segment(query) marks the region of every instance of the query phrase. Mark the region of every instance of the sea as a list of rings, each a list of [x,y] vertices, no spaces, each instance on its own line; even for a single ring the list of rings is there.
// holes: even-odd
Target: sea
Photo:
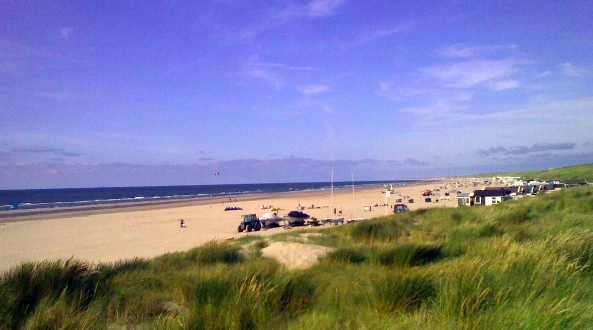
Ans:
[[[18,209],[56,208],[85,205],[99,205],[154,201],[180,200],[198,198],[229,196],[238,197],[236,196],[272,193],[286,193],[304,191],[326,190],[331,189],[331,182],[305,182],[303,183],[273,183],[251,184],[201,185],[166,186],[124,187],[79,188],[47,189],[0,190],[0,211],[8,211]],[[419,180],[399,180],[397,181],[374,181],[334,182],[335,189],[353,187],[362,187],[392,185],[395,187],[417,182]]]

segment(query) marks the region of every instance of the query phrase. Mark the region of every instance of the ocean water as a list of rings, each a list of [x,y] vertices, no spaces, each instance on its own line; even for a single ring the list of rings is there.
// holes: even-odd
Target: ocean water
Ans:
[[[331,188],[331,182],[310,182],[308,183],[283,183],[249,184],[205,185],[181,186],[116,187],[104,188],[37,189],[23,190],[0,190],[0,211],[10,210],[16,205],[21,209],[53,208],[83,205],[93,205],[168,200],[180,200],[192,198],[250,195],[254,194],[275,193],[318,190],[326,190]],[[375,186],[384,184],[403,185],[418,182],[414,180],[402,180],[398,181],[354,181],[355,187]],[[338,188],[351,187],[353,182],[335,182],[333,187]]]

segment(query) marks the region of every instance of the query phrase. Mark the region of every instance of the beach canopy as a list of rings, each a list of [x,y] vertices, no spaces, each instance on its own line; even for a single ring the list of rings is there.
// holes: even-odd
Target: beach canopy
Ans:
[[[263,214],[260,218],[260,220],[278,220],[283,219],[277,215],[278,214],[268,212],[268,213]]]

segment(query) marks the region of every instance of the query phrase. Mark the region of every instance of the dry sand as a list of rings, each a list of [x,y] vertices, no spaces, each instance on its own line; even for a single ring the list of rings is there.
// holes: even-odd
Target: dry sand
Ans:
[[[263,258],[264,257],[276,259],[281,264],[291,269],[306,268],[311,266],[316,263],[318,259],[333,249],[328,247],[311,244],[304,244],[292,242],[274,242],[269,246],[261,250]]]
[[[249,235],[270,235],[283,232],[284,228],[276,228],[254,233],[236,233],[242,214],[255,213],[260,216],[267,211],[260,208],[264,204],[282,208],[281,216],[296,208],[299,204],[309,208],[312,204],[319,208],[303,210],[316,218],[330,217],[330,190],[251,196],[238,196],[237,201],[205,200],[185,201],[171,204],[40,215],[25,217],[6,217],[0,219],[0,273],[22,262],[74,258],[97,262],[109,262],[136,257],[152,257],[169,252],[186,250],[203,244],[214,239],[231,239]],[[411,210],[430,207],[452,207],[456,205],[455,193],[449,202],[442,200],[438,203],[426,203],[420,193],[426,189],[445,186],[446,182],[428,183],[395,188],[395,193],[387,200],[381,186],[356,189],[354,204],[352,189],[334,190],[334,208],[342,209],[344,218],[357,217],[371,218],[392,213],[390,207],[374,207],[375,204],[387,203],[393,205],[398,194],[415,198],[415,203],[406,203]],[[243,211],[223,211],[226,206],[240,206]],[[452,188],[449,184],[449,189],[457,189],[467,193],[476,187]],[[178,221],[183,218],[187,224],[187,228],[180,228]],[[371,211],[363,213],[363,206],[373,206]]]

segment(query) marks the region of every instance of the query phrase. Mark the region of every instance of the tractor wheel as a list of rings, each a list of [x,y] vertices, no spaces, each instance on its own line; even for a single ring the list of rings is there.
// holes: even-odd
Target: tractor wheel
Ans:
[[[259,221],[255,223],[254,229],[255,231],[259,231],[261,228],[261,224]]]
[[[247,232],[251,232],[252,231],[252,227],[253,226],[249,225],[247,227]]]
[[[238,230],[239,233],[243,232],[243,229],[241,225],[240,227],[239,225]]]

